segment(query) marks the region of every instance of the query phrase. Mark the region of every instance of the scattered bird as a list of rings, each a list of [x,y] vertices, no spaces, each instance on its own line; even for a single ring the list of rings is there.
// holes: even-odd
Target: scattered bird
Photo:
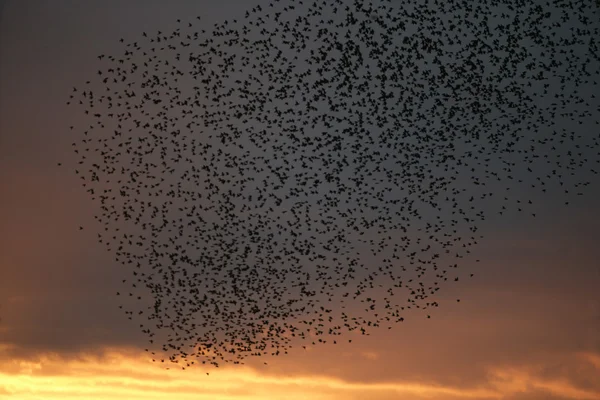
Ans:
[[[216,23],[212,31],[180,23],[172,33],[147,32],[123,45],[124,53],[98,55],[100,68],[83,88],[72,88],[70,106],[80,108],[86,120],[81,140],[71,145],[79,158],[76,175],[98,205],[99,241],[134,277],[122,281],[130,294],[120,306],[129,319],[141,318],[140,328],[171,362],[191,367],[193,358],[217,367],[223,362],[243,365],[245,358],[286,354],[299,339],[321,344],[346,332],[359,331],[364,335],[374,328],[404,321],[408,312],[436,307],[435,294],[457,273],[459,263],[483,237],[476,230],[486,216],[528,210],[533,200],[517,198],[518,187],[565,196],[590,184],[589,174],[598,174],[599,136],[576,130],[584,123],[598,123],[598,102],[579,89],[598,85],[599,54],[593,4],[566,1],[543,5],[512,0],[471,2],[460,0],[438,2],[321,0],[290,2],[275,0],[264,10],[258,5],[247,11],[244,19]]]

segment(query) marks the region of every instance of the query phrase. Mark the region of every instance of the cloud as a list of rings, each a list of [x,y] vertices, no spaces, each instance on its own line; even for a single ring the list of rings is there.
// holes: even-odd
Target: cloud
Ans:
[[[521,396],[525,394],[532,395],[536,393],[541,393],[558,398],[585,400],[600,400],[600,361],[600,354],[580,353],[565,355],[555,355],[547,357],[544,362],[538,361],[528,365],[492,367],[488,369],[488,379],[490,386],[501,392],[506,396]]]
[[[563,399],[600,400],[600,383],[594,388],[582,388],[572,381],[569,374],[559,375],[561,371],[555,370],[556,375],[549,374],[544,365],[535,363],[530,365],[504,365],[487,368],[487,384],[470,387],[458,387],[414,380],[398,380],[366,383],[344,380],[334,376],[301,374],[275,375],[246,366],[219,368],[189,368],[183,371],[176,365],[169,364],[170,370],[164,370],[165,364],[158,365],[150,362],[147,355],[132,349],[107,349],[101,354],[82,354],[69,358],[56,354],[42,354],[30,359],[7,359],[0,353],[0,394],[9,394],[19,399],[40,398],[49,399],[87,398],[93,400],[102,400],[111,398],[130,399],[145,399],[173,397],[184,400],[191,399],[236,399],[243,400],[266,399],[303,399],[307,398],[328,400],[365,398],[381,400],[399,398],[414,400],[428,399],[443,400],[480,399],[516,400],[549,398]],[[563,358],[564,363],[570,365],[570,370],[588,374],[590,378],[600,373],[600,354],[585,353]]]
[[[587,361],[600,371],[600,354],[586,353],[584,353],[580,355],[581,358]]]
[[[372,352],[366,351],[367,352],[362,352],[361,355],[366,358],[370,360],[376,360],[380,357],[379,356],[376,352]]]

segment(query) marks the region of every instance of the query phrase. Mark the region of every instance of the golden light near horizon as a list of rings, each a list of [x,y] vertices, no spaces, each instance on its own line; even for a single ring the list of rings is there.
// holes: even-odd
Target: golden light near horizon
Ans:
[[[280,376],[262,372],[246,366],[212,369],[195,368],[166,370],[164,366],[149,362],[147,355],[134,350],[112,349],[100,356],[81,354],[72,359],[66,359],[54,354],[45,354],[34,360],[22,360],[14,359],[3,362],[0,368],[0,398],[24,400],[43,399],[91,399],[95,400],[124,399],[129,400],[162,398],[227,400],[232,399],[245,400],[314,399],[318,400],[399,398],[406,399],[501,399],[517,393],[526,393],[531,390],[562,396],[567,399],[600,400],[600,392],[581,389],[564,380],[542,379],[534,374],[535,368],[498,367],[490,369],[487,383],[481,387],[463,388],[437,385],[420,382],[379,382],[375,383],[351,382],[328,376]],[[600,375],[600,356],[593,354],[581,354],[577,358]]]

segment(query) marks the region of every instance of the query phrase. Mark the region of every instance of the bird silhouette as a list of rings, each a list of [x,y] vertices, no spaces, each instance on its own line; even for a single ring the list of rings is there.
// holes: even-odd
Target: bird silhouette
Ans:
[[[589,91],[599,84],[598,9],[591,3],[564,0],[544,5],[512,0],[422,2],[373,0],[291,1],[275,0],[264,9],[257,5],[246,12],[244,19],[216,22],[212,30],[197,28],[202,17],[181,23],[172,32],[148,31],[130,40],[120,39],[121,53],[98,55],[99,67],[83,88],[70,89],[68,106],[78,108],[86,121],[72,149],[79,158],[74,173],[97,206],[98,240],[133,276],[124,280],[120,307],[129,319],[138,318],[152,348],[153,361],[198,365],[243,364],[246,358],[286,354],[299,340],[318,345],[352,330],[367,336],[372,329],[402,323],[411,311],[438,308],[436,297],[442,286],[459,281],[459,263],[484,236],[477,233],[479,224],[491,215],[531,211],[539,201],[521,197],[525,192],[559,196],[581,195],[598,169],[599,134],[584,134],[585,127],[599,125],[598,100]]]

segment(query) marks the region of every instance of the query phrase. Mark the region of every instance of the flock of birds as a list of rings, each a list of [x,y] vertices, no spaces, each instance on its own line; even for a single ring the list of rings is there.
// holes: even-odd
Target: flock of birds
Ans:
[[[143,33],[137,41],[122,41],[123,54],[98,56],[103,66],[84,88],[73,88],[68,104],[81,107],[86,118],[81,140],[72,144],[79,159],[75,172],[100,209],[98,241],[134,274],[117,294],[125,298],[121,309],[148,335],[153,361],[181,363],[183,369],[195,364],[243,363],[246,357],[284,354],[301,339],[314,344],[339,341],[345,331],[367,334],[373,328],[402,322],[409,312],[438,306],[434,296],[445,283],[459,280],[458,265],[478,241],[477,224],[492,213],[532,210],[532,199],[518,198],[527,190],[556,195],[580,194],[598,169],[600,143],[597,89],[600,66],[598,10],[592,1],[453,0],[403,1],[277,1],[248,10],[243,19],[215,24],[212,32],[194,28],[201,18],[182,23],[172,32]]]

